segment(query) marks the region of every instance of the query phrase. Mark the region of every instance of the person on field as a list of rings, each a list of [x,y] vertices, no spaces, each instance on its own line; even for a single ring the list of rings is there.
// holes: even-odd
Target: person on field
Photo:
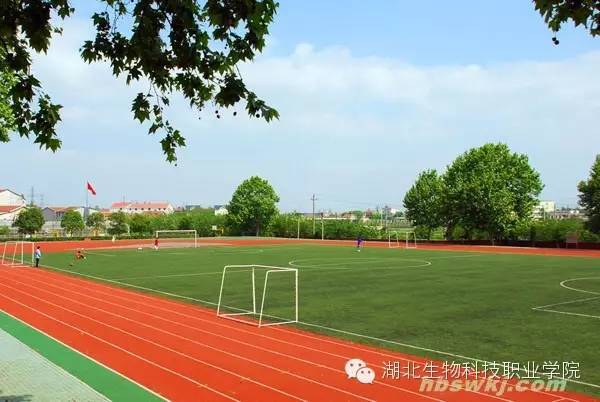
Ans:
[[[357,246],[357,251],[360,252],[363,244],[363,240],[362,235],[359,235],[357,239],[357,243],[356,248]]]
[[[73,267],[76,261],[80,260],[84,260],[87,258],[81,249],[79,250],[77,250],[74,257],[75,257],[75,261],[71,262],[68,266]]]
[[[159,239],[157,238],[155,238],[154,245],[154,250],[158,250],[159,248]]]
[[[37,246],[37,247],[34,253],[35,265],[35,267],[39,267],[39,263],[42,256],[42,254],[40,246]]]
[[[86,259],[86,257],[82,250],[77,250],[76,254],[75,256],[76,260],[81,260]]]

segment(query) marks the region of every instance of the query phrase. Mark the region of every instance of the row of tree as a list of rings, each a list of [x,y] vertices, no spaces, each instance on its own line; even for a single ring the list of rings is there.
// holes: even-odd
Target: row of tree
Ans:
[[[276,205],[280,199],[270,184],[265,180],[255,176],[245,181],[236,189],[228,206],[229,213],[224,217],[215,215],[213,209],[196,209],[191,211],[157,215],[141,214],[128,215],[122,212],[114,212],[107,216],[98,212],[90,214],[86,219],[76,210],[67,211],[63,216],[60,225],[68,235],[79,235],[87,228],[96,235],[106,233],[113,235],[148,235],[153,233],[157,230],[188,230],[193,229],[197,230],[199,236],[211,236],[221,232],[234,235],[259,235],[268,233],[271,222],[279,213]],[[41,209],[34,207],[29,207],[19,214],[13,223],[20,233],[33,234],[41,230],[45,222]],[[217,232],[213,229],[214,225],[219,228]]]
[[[538,173],[530,166],[526,155],[514,153],[504,144],[488,144],[469,150],[455,159],[443,174],[431,169],[422,172],[404,198],[406,217],[415,225],[419,238],[430,238],[442,229],[446,239],[483,239],[495,241],[501,239],[528,240],[564,240],[566,227],[583,238],[595,238],[582,232],[586,229],[595,234],[600,234],[600,156],[595,160],[589,179],[579,183],[580,201],[589,218],[584,229],[581,222],[551,225],[532,222],[532,212],[543,186]],[[60,225],[68,234],[77,235],[87,228],[97,234],[106,233],[113,235],[151,235],[156,230],[179,229],[195,229],[200,236],[212,236],[217,234],[238,235],[267,235],[281,237],[291,237],[340,239],[355,238],[360,235],[366,238],[387,238],[385,229],[361,220],[327,220],[317,223],[298,214],[280,214],[277,208],[279,197],[271,185],[264,179],[254,176],[240,183],[228,205],[228,216],[215,216],[212,209],[199,209],[167,215],[127,214],[120,212],[111,213],[107,218],[101,213],[90,214],[85,221],[79,212],[73,210],[65,213]],[[43,227],[44,219],[40,208],[27,208],[13,223],[21,233],[36,233]]]
[[[522,238],[522,233],[532,228],[533,211],[543,187],[539,174],[530,166],[527,155],[512,153],[506,144],[486,144],[481,147],[470,149],[458,157],[449,165],[444,173],[440,174],[435,170],[427,170],[420,173],[415,183],[406,194],[403,201],[407,216],[425,237],[429,238],[436,229],[443,228],[448,239],[462,239],[485,238],[489,240],[510,239]],[[589,218],[586,223],[587,229],[594,233],[600,233],[600,155],[592,168],[589,180],[579,183],[580,202]]]

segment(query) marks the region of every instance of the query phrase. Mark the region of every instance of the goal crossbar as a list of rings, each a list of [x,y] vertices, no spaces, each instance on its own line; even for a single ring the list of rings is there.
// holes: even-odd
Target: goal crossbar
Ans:
[[[20,266],[28,264],[34,266],[34,259],[35,243],[30,241],[6,241],[4,244],[1,260],[1,264],[7,266]],[[29,257],[25,258],[29,252],[25,250],[31,245],[31,260]],[[12,248],[12,257],[11,254],[10,245]]]
[[[160,234],[169,234],[173,235],[178,234],[189,234],[193,235],[193,247],[197,249],[197,238],[198,238],[196,230],[156,230],[155,233],[155,238],[160,238]],[[166,239],[180,239],[182,238],[172,237],[166,237]],[[189,239],[191,240],[191,236]]]
[[[298,322],[298,270],[295,268],[260,265],[228,265],[223,268],[222,277],[217,308],[217,316],[223,318],[248,324],[256,325],[260,327],[288,324]],[[268,286],[269,276],[278,273],[291,273],[294,278],[294,318],[275,322],[264,322],[264,317],[281,319],[281,317],[275,317],[270,315],[264,314],[264,308]],[[223,299],[223,291],[225,283],[227,271],[232,269],[249,270],[251,274],[252,290],[252,310],[249,310],[227,306],[222,303]],[[265,276],[259,312],[257,310],[256,285],[256,269],[265,270]],[[258,314],[259,318],[257,323],[237,317],[250,315],[255,316]],[[223,308],[228,308],[238,311],[233,313],[229,312],[228,313],[222,312]]]

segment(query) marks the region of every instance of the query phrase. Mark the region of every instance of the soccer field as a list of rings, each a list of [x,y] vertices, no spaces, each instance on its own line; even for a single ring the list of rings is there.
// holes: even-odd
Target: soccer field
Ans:
[[[74,262],[72,253],[46,254],[44,264],[55,269],[73,271],[86,276],[186,301],[216,307],[223,266],[235,264],[256,264],[298,268],[299,274],[299,325],[304,328],[361,342],[443,361],[463,361],[468,358],[492,362],[515,362],[524,367],[526,363],[569,362],[579,363],[580,377],[577,381],[588,384],[569,383],[569,388],[600,396],[600,366],[600,350],[597,337],[600,329],[600,277],[597,258],[431,251],[421,250],[365,248],[359,254],[353,247],[293,244],[243,247],[208,247],[152,250],[114,249],[88,251],[86,260]],[[283,275],[271,284],[265,306],[265,314],[289,317],[293,295],[289,277]],[[226,298],[235,306],[251,303],[247,272],[233,272],[227,279]]]

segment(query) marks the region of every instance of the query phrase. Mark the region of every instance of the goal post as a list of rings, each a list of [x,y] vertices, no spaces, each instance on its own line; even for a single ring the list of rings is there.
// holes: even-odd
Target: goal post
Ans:
[[[295,268],[259,265],[228,265],[223,268],[222,277],[217,308],[217,316],[223,318],[261,327],[294,323],[298,323],[298,270]],[[268,299],[269,291],[274,289],[270,284],[274,276],[283,276],[285,275],[291,276],[291,281],[293,284],[293,291],[288,295],[292,308],[292,317],[281,317],[265,313],[265,304]],[[250,288],[251,305],[246,308],[243,306],[236,307],[225,304],[224,297],[224,290],[228,283],[232,282],[232,279],[226,279],[234,273],[238,273],[249,276]],[[257,295],[258,275],[264,274],[264,279],[262,289],[262,295],[260,295],[260,304]]]
[[[198,248],[198,238],[196,230],[155,230],[155,238],[160,239],[162,243],[161,246],[174,247],[189,247]]]
[[[407,231],[409,232],[405,232],[405,248],[408,249],[413,249],[417,248],[417,242],[416,235],[414,231]]]
[[[6,241],[3,246],[1,264],[8,266],[16,266],[29,265],[33,266],[34,264],[35,243],[30,241]]]
[[[388,232],[388,248],[399,248],[400,246],[400,241],[398,232]]]

